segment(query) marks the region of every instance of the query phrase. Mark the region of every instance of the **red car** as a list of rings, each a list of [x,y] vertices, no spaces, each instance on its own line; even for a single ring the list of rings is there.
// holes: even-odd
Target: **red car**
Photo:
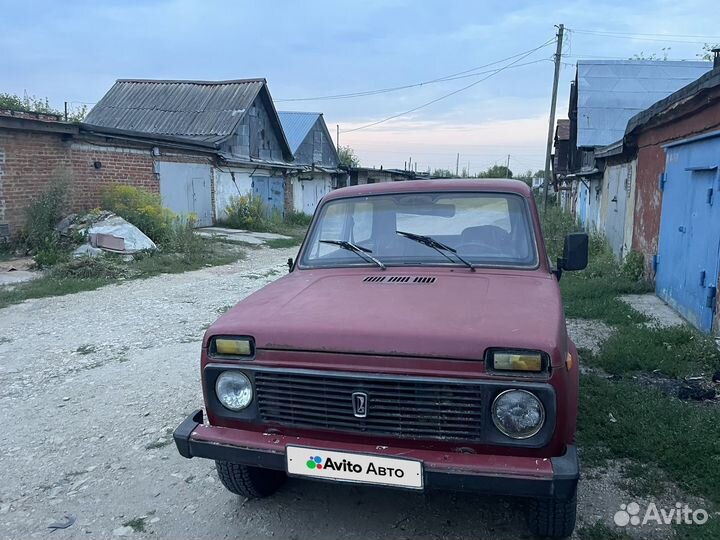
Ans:
[[[575,524],[578,457],[574,446],[578,395],[578,355],[567,334],[558,281],[563,270],[579,270],[587,265],[587,235],[577,232],[566,237],[564,255],[553,269],[547,257],[536,206],[529,187],[513,180],[445,180],[402,182],[355,186],[334,191],[321,201],[299,253],[288,274],[241,301],[208,329],[202,344],[201,369],[206,415],[198,409],[177,428],[173,436],[181,456],[214,459],[221,482],[232,492],[247,497],[266,497],[279,489],[287,476],[330,481],[363,483],[409,490],[450,489],[529,498],[529,527],[536,535],[559,538],[571,535]]]

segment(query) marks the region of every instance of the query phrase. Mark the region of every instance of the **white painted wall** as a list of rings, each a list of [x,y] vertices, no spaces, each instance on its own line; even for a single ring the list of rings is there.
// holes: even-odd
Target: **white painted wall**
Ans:
[[[250,176],[251,171],[247,169],[235,168],[225,168],[221,169],[215,169],[215,200],[216,216],[217,220],[222,220],[226,218],[225,210],[230,201],[231,197],[242,195],[246,195],[252,193],[252,180]]]
[[[332,188],[332,177],[328,174],[314,172],[312,180],[301,180],[296,176],[292,178],[291,183],[293,191],[293,206],[295,211],[304,213],[310,215],[314,213],[318,203],[324,195],[330,192]]]

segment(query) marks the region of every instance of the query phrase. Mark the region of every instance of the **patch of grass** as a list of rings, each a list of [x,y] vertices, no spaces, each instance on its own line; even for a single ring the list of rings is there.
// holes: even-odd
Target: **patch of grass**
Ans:
[[[720,353],[712,340],[687,327],[654,328],[641,325],[628,324],[619,326],[603,345],[599,353],[595,357],[583,358],[591,365],[597,365],[612,374],[624,374],[642,371],[649,372],[656,370],[662,375],[668,377],[680,377],[712,372],[720,368]]]
[[[136,532],[145,532],[145,517],[138,517],[127,521],[123,523],[123,526],[128,526],[132,528]]]
[[[720,537],[720,517],[708,511],[711,515],[709,520],[704,525],[685,525],[687,524],[673,526],[676,534],[675,538],[679,540],[718,540]]]
[[[284,220],[285,224],[291,227],[306,228],[310,225],[313,216],[306,214],[302,212],[298,212],[293,210],[294,211],[289,212],[284,216]]]
[[[668,484],[663,472],[646,464],[631,461],[622,466],[623,479],[617,483],[621,488],[628,493],[636,497],[644,497],[649,495],[653,495],[657,497],[662,495],[668,490]]]
[[[126,279],[146,278],[165,273],[178,273],[195,270],[209,266],[229,264],[243,258],[245,254],[238,246],[205,240],[204,245],[199,251],[191,251],[187,253],[168,253],[160,251],[138,254],[133,261],[125,262],[118,257],[108,256],[95,258],[85,257],[55,266],[46,276],[9,288],[0,288],[0,308],[30,299],[64,295],[96,289]]]
[[[563,274],[560,284],[566,316],[570,318],[593,319],[600,320],[609,324],[619,324],[638,323],[646,321],[646,317],[633,309],[617,297],[623,294],[639,294],[650,290],[644,282],[638,282],[616,275],[611,275],[592,277],[584,272]]]
[[[591,526],[587,526],[577,530],[577,538],[580,540],[633,540],[633,537],[622,531],[616,529],[612,529],[601,523],[597,523]]]
[[[50,270],[49,275],[55,278],[64,279],[74,278],[75,279],[88,279],[93,278],[113,280],[123,277],[127,277],[129,273],[129,266],[118,257],[109,255],[98,257],[81,257],[64,263],[58,264]]]
[[[233,197],[225,212],[227,217],[217,224],[224,227],[259,232],[269,232],[291,236],[291,240],[282,239],[272,240],[266,243],[272,248],[292,247],[300,244],[313,217],[300,212],[291,211],[284,216],[278,213],[269,213],[265,203],[259,198],[250,195]]]
[[[10,289],[0,289],[0,308],[30,299],[59,296],[97,289],[114,281],[103,278],[73,279],[47,277],[38,279],[18,285]]]
[[[624,265],[619,264],[604,237],[597,234],[590,234],[588,268],[579,272],[567,272],[563,274],[560,284],[567,317],[601,320],[609,324],[622,324],[632,322],[642,322],[647,319],[616,297],[623,294],[637,294],[653,290],[640,277],[638,270],[638,257],[629,255]],[[565,235],[582,229],[570,214],[557,207],[550,206],[546,214],[541,214],[543,233],[549,257],[553,264],[560,255],[561,257]]]
[[[288,248],[298,246],[302,243],[302,237],[297,236],[289,238],[274,239],[266,240],[265,242],[268,247],[276,249],[283,248]]]
[[[691,494],[701,496],[715,503],[720,503],[720,413],[715,407],[696,407],[675,399],[670,399],[657,390],[642,387],[628,380],[611,381],[592,375],[583,375],[581,379],[580,408],[578,418],[578,443],[583,452],[583,461],[587,464],[599,464],[610,458],[626,458],[637,462],[650,464],[663,470],[670,480]],[[617,421],[612,423],[609,418],[610,413]]]

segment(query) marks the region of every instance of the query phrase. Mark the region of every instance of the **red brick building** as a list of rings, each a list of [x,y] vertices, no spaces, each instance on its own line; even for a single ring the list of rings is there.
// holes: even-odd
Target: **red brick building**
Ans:
[[[119,131],[63,122],[53,115],[5,111],[0,111],[0,224],[8,226],[11,236],[24,227],[27,208],[41,194],[60,182],[66,183],[70,192],[70,200],[74,211],[91,209],[100,205],[103,190],[113,185],[132,185],[158,193],[160,188],[157,167],[158,161],[207,164],[213,161],[215,149],[198,144],[175,140],[171,137],[150,137]]]

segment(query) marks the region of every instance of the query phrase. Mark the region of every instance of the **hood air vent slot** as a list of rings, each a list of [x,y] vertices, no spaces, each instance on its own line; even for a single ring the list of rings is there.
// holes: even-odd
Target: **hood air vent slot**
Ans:
[[[388,277],[384,276],[368,276],[363,279],[363,282],[374,283],[381,283],[383,282],[397,284],[405,283],[426,284],[430,284],[436,281],[436,277],[426,276],[419,276],[415,277],[409,276],[392,276]]]

